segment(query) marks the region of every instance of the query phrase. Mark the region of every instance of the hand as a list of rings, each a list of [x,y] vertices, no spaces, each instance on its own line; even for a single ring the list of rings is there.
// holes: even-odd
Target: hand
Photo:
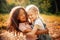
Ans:
[[[34,25],[34,29],[35,28],[39,29],[39,25]]]
[[[25,35],[29,38],[36,38],[38,36],[30,32]]]
[[[48,34],[48,30],[47,29],[45,30],[40,29],[39,30],[38,29],[36,33],[37,35],[44,34]]]

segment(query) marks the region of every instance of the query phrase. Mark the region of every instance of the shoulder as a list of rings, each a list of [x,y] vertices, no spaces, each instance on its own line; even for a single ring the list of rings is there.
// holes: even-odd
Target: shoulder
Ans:
[[[43,22],[41,18],[37,18],[34,23],[37,24],[43,24]]]
[[[35,26],[36,24],[40,26],[41,26],[42,29],[46,29],[45,28],[44,24],[41,18],[37,18],[34,23]]]

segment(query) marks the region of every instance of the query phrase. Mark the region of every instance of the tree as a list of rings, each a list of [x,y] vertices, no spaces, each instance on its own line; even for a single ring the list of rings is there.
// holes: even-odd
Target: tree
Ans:
[[[6,8],[7,10],[6,4],[7,6],[6,0],[0,0],[0,12],[6,12],[7,11]]]
[[[6,0],[0,0],[0,13],[5,13],[10,12],[11,8],[15,6],[15,4],[8,4]]]
[[[38,7],[40,10],[40,12],[44,12],[43,13],[48,11],[48,9],[50,6],[49,0],[30,0],[31,5],[32,4],[35,4],[37,7],[38,5]]]

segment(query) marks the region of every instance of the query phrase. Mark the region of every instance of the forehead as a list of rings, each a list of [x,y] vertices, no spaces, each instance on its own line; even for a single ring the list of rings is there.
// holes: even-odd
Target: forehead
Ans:
[[[38,14],[38,12],[37,8],[33,7],[32,7],[28,10],[28,14]]]
[[[19,15],[25,15],[27,13],[22,9],[19,10]]]
[[[25,13],[27,12],[23,9],[21,9],[19,10],[20,14]]]
[[[33,7],[32,7],[28,9],[30,10],[28,11],[32,10],[30,11],[38,11],[37,8]]]
[[[20,8],[19,11],[24,11],[24,9],[22,8]]]

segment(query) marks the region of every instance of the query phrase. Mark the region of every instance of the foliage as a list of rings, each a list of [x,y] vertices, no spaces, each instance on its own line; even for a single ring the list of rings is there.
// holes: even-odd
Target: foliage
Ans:
[[[44,12],[43,13],[48,11],[48,9],[50,6],[49,0],[30,0],[32,5],[33,4],[34,4],[38,6],[40,10],[40,12]]]
[[[30,4],[34,4],[35,5],[39,8],[40,12],[46,14],[47,12],[47,14],[51,13],[49,14],[54,14],[59,15],[60,14],[60,10],[59,7],[60,9],[59,2],[58,0],[0,0],[0,13],[10,12],[11,9],[15,6],[21,6],[25,7]]]
[[[11,8],[15,6],[14,4],[9,5],[6,1],[7,0],[0,0],[0,13],[5,13],[10,12]]]

